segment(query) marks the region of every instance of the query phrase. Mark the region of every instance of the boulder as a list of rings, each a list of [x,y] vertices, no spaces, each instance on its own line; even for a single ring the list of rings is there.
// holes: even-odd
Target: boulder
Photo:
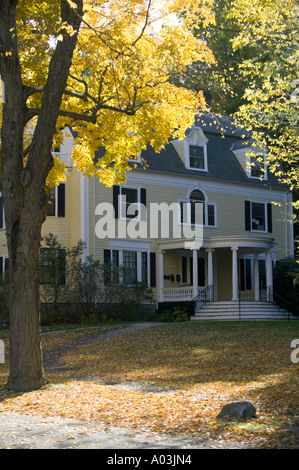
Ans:
[[[221,411],[217,416],[217,419],[226,418],[234,418],[241,419],[252,418],[256,417],[256,411],[255,407],[249,402],[245,401],[243,402],[237,402],[231,403],[224,405]]]

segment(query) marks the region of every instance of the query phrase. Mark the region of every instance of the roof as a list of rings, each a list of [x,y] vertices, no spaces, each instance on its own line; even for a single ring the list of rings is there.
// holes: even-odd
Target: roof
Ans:
[[[210,116],[204,115],[196,117],[195,125],[201,128],[208,139],[207,147],[208,165],[208,171],[200,171],[187,169],[170,140],[158,154],[149,146],[141,155],[147,166],[146,171],[151,171],[196,178],[203,180],[210,179],[258,186],[273,187],[283,187],[272,173],[268,172],[268,180],[262,180],[249,178],[239,162],[233,151],[241,147],[245,144],[246,147],[252,146],[253,141],[250,138],[250,133],[244,129],[237,127],[232,119],[228,117]],[[186,135],[190,134],[191,129],[186,131]],[[137,168],[142,169],[142,164],[139,164]]]
[[[279,183],[277,178],[272,173],[268,172],[268,179],[264,180],[249,178],[239,162],[233,151],[244,148],[254,148],[254,142],[251,138],[251,133],[247,130],[237,125],[235,121],[229,116],[221,116],[213,114],[205,114],[196,116],[194,125],[201,128],[208,140],[207,147],[208,167],[208,171],[202,171],[187,169],[172,143],[173,139],[170,139],[163,149],[157,154],[149,144],[146,150],[142,152],[141,156],[144,163],[134,163],[136,170],[156,172],[188,177],[197,178],[201,180],[208,179],[244,184],[252,185],[260,187],[272,187],[284,189],[285,185]],[[105,148],[101,146],[95,154],[95,164],[105,153]],[[187,129],[185,135],[187,136],[193,129]]]

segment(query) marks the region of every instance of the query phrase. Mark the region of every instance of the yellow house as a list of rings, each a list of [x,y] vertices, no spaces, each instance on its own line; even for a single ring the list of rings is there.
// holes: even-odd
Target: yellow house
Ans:
[[[125,280],[145,282],[154,289],[156,310],[183,302],[194,302],[195,310],[193,319],[236,318],[240,317],[240,305],[244,305],[244,315],[250,301],[249,317],[278,318],[278,311],[268,307],[273,299],[273,266],[277,260],[293,255],[292,195],[288,188],[278,183],[275,177],[267,170],[266,156],[242,130],[236,128],[230,119],[221,117],[215,125],[214,119],[203,116],[197,118],[194,126],[186,132],[184,141],[170,140],[158,156],[150,147],[132,162],[132,170],[128,172],[126,184],[107,188],[96,179],[82,176],[72,163],[71,154],[74,142],[71,130],[67,130],[64,142],[57,151],[68,168],[66,183],[53,190],[51,207],[42,231],[55,233],[63,245],[71,247],[81,238],[86,244],[84,256],[92,255],[94,259],[124,268]],[[0,233],[0,260],[3,272],[7,253],[3,229]]]

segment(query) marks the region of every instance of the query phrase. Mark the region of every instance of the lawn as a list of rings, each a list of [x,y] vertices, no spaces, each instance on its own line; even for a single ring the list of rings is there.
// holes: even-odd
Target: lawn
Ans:
[[[60,357],[62,368],[46,373],[50,383],[41,390],[22,394],[9,393],[4,387],[7,376],[7,360],[5,365],[0,364],[0,411],[21,413],[42,416],[57,416],[104,423],[108,425],[124,426],[164,433],[196,436],[253,447],[276,448],[298,448],[298,435],[289,430],[293,426],[299,426],[298,373],[299,365],[291,361],[291,341],[299,337],[299,323],[294,322],[230,322],[184,323],[165,324],[145,330],[127,334],[92,344],[73,348]],[[215,418],[225,403],[248,400],[256,407],[258,417],[245,421],[220,421]],[[79,337],[91,336],[107,330],[103,329],[63,332],[43,335],[43,349],[48,350],[57,346],[74,344]]]

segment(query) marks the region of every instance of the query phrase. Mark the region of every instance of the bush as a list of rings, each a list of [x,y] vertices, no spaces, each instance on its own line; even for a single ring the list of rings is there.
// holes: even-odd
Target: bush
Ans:
[[[170,310],[163,311],[159,316],[159,320],[163,322],[184,322],[189,320],[189,315],[186,308],[176,307],[174,309]]]
[[[273,276],[274,292],[278,294],[282,298],[286,300],[289,304],[288,308],[293,314],[299,315],[299,286],[298,282],[299,270],[299,264],[295,258],[290,257],[282,260],[277,261],[274,271]],[[279,297],[274,299],[283,307],[285,307],[284,303],[279,301]]]

